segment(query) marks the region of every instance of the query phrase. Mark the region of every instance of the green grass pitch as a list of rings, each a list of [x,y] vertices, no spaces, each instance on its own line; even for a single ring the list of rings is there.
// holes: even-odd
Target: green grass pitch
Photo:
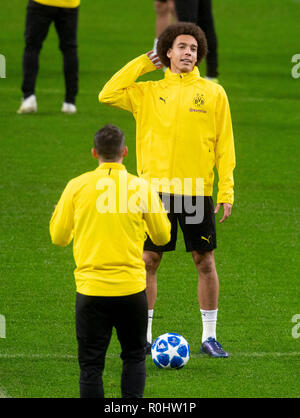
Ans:
[[[300,369],[300,339],[292,335],[294,315],[300,314],[299,293],[299,222],[300,216],[299,195],[300,183],[299,144],[300,114],[299,110],[300,80],[291,76],[292,56],[300,53],[298,23],[300,0],[214,0],[214,12],[219,42],[220,81],[226,90],[230,101],[234,128],[237,159],[235,174],[235,203],[231,218],[217,227],[218,243],[216,258],[220,282],[220,295],[217,337],[232,357],[224,360],[205,359],[199,355],[202,328],[196,293],[197,275],[190,255],[185,252],[181,235],[175,252],[165,255],[159,271],[158,293],[153,330],[154,337],[169,331],[180,333],[189,341],[192,355],[188,365],[180,371],[166,371],[157,369],[148,357],[145,398],[254,397],[299,397]],[[52,27],[41,54],[37,92],[39,111],[34,115],[16,115],[20,103],[21,68],[24,42],[23,37],[26,0],[11,0],[1,4],[0,25],[0,53],[6,56],[6,78],[0,78],[0,314],[6,318],[6,338],[0,338],[0,396],[35,398],[78,397],[78,370],[74,320],[75,286],[73,276],[72,248],[60,249],[51,245],[47,227],[53,207],[69,179],[95,167],[90,152],[94,131],[109,122],[119,125],[125,132],[130,153],[126,160],[129,172],[136,173],[135,146],[135,123],[131,114],[98,104],[97,93],[113,73],[130,60],[153,47],[155,17],[152,0],[109,1],[82,0],[79,28],[80,84],[77,115],[64,115],[60,112],[64,90],[61,56],[55,31]],[[120,371],[119,344],[114,333],[108,352],[104,377],[105,397],[120,397]],[[146,77],[159,78],[163,74],[158,71]],[[205,66],[201,65],[200,71],[205,74]]]

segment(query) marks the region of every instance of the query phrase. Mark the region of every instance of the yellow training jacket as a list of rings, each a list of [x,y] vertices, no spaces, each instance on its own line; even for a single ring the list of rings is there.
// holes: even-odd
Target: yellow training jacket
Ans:
[[[66,246],[73,240],[73,252],[76,265],[75,276],[77,292],[85,295],[104,296],[122,296],[136,293],[146,289],[146,278],[145,265],[142,258],[145,235],[145,230],[149,234],[154,243],[158,245],[164,245],[169,242],[171,226],[165,211],[157,194],[146,181],[128,173],[122,164],[114,163],[103,163],[95,170],[84,174],[70,181],[63,192],[50,221],[50,234],[53,243],[60,246]]]
[[[44,5],[56,7],[69,8],[74,8],[79,6],[80,4],[80,0],[33,0],[36,2]]]
[[[136,120],[137,126],[136,134],[137,164],[138,174],[151,182],[156,189],[163,192],[188,195],[212,195],[214,179],[214,166],[216,165],[219,177],[217,203],[233,203],[233,172],[235,165],[235,153],[230,110],[225,90],[219,85],[200,77],[197,66],[192,72],[179,74],[173,73],[167,68],[164,79],[158,81],[136,82],[137,77],[157,69],[145,54],[130,62],[112,77],[99,94],[99,101],[132,112]],[[204,184],[199,180],[199,185],[196,179],[204,179]],[[169,187],[172,182],[173,188]]]

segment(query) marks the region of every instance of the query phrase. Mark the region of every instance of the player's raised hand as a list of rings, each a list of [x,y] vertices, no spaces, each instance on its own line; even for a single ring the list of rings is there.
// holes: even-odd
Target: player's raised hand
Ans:
[[[218,213],[219,210],[222,205],[224,209],[224,214],[222,218],[219,222],[219,223],[223,223],[231,214],[232,209],[232,205],[228,203],[218,203],[216,207],[214,212],[215,214]]]
[[[148,56],[148,57],[156,67],[158,69],[162,68],[163,66],[163,65],[160,60],[160,59],[156,53],[155,54],[153,50],[150,51],[145,54]]]

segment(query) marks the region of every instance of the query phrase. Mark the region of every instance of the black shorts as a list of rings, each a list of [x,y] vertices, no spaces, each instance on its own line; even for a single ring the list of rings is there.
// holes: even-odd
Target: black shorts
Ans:
[[[157,1],[165,3],[168,1],[166,0],[157,0]]]
[[[216,227],[213,200],[211,196],[186,196],[176,195],[160,194],[160,197],[164,204],[165,208],[168,212],[168,217],[171,223],[171,239],[168,244],[161,246],[156,246],[151,240],[148,235],[144,245],[144,250],[158,252],[174,251],[176,247],[178,222],[183,233],[187,253],[188,252],[196,250],[204,252],[213,250],[217,247],[216,242]]]

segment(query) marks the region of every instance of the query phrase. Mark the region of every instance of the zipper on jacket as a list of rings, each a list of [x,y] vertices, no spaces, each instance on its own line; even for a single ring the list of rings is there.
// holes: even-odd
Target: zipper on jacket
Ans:
[[[176,151],[175,151],[177,139],[179,134],[178,132],[179,120],[179,112],[180,108],[181,100],[183,85],[183,76],[181,73],[179,76],[180,80],[179,81],[179,91],[177,103],[176,114],[175,119],[176,123],[174,141],[172,151],[172,163],[171,174],[170,178],[171,180],[174,176],[175,158]]]

